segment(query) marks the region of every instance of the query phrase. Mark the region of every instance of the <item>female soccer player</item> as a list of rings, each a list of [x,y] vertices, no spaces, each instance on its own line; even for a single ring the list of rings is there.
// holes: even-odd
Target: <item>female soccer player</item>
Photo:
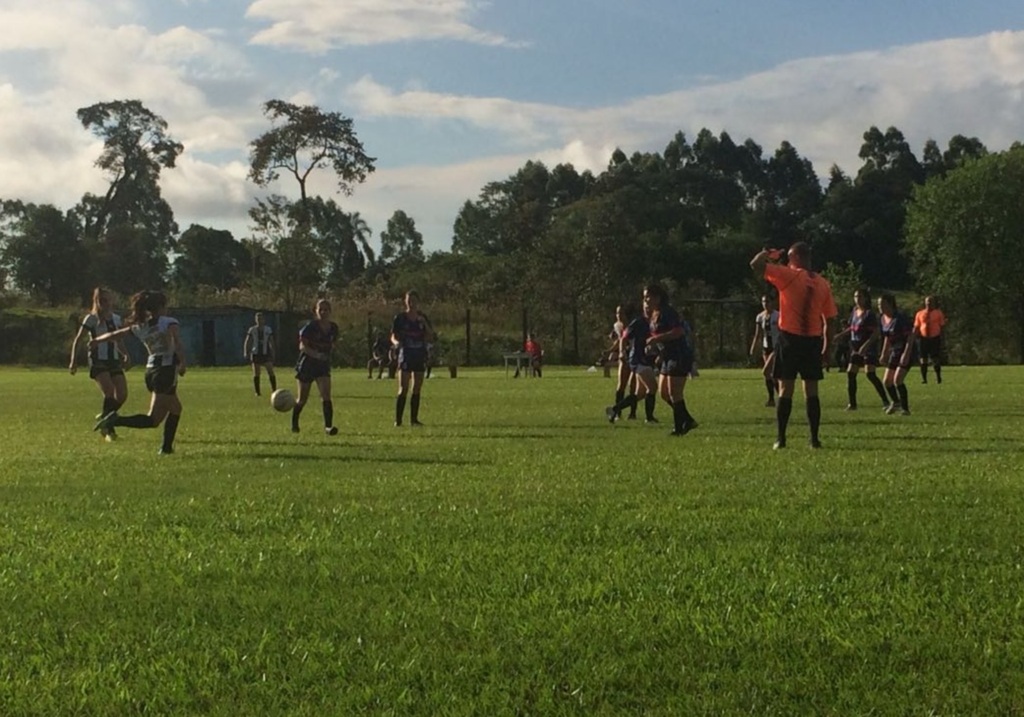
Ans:
[[[779,315],[774,299],[771,295],[766,294],[761,297],[762,310],[755,318],[755,332],[751,345],[749,354],[753,357],[759,342],[761,346],[762,362],[762,372],[765,378],[765,385],[768,396],[765,407],[775,407],[775,397],[777,390],[777,384],[772,375],[772,367],[773,353],[779,337],[779,329],[778,325]]]
[[[274,341],[272,328],[265,325],[263,312],[257,312],[254,317],[256,323],[248,329],[243,346],[243,353],[248,359],[252,365],[254,391],[256,396],[261,396],[261,367],[265,367],[269,378],[272,392],[276,390],[276,376],[274,370]]]
[[[619,314],[624,320],[629,322],[622,331],[621,345],[619,351],[631,373],[629,381],[635,381],[635,391],[627,395],[618,396],[616,404],[607,408],[606,412],[609,422],[614,423],[621,415],[622,410],[629,407],[631,415],[635,417],[637,404],[642,400],[645,405],[646,423],[657,423],[654,413],[657,396],[657,380],[652,357],[648,350],[647,339],[650,333],[650,327],[648,319],[637,311],[635,305],[626,305],[619,308]]]
[[[319,299],[314,306],[315,319],[304,325],[299,333],[299,357],[296,364],[297,398],[292,413],[292,433],[300,432],[299,417],[308,399],[312,383],[316,383],[322,402],[322,410],[325,434],[333,436],[339,432],[333,424],[333,404],[331,394],[331,354],[339,333],[338,325],[330,320],[331,312],[331,303],[325,299]]]
[[[847,327],[834,337],[836,342],[848,334],[850,342],[849,362],[847,367],[848,383],[848,411],[857,410],[857,374],[863,366],[868,381],[872,384],[881,399],[884,408],[888,408],[889,402],[885,388],[875,372],[879,359],[878,349],[881,342],[878,319],[871,306],[871,297],[868,289],[863,287],[856,290],[854,294],[854,305]]]
[[[126,416],[119,416],[116,410],[107,413],[96,422],[95,430],[109,431],[119,426],[134,428],[156,428],[166,420],[160,454],[173,454],[173,446],[182,411],[181,403],[177,393],[177,379],[186,373],[186,360],[180,335],[178,319],[165,315],[167,300],[163,293],[153,291],[142,291],[131,297],[131,313],[127,320],[128,326],[95,337],[88,342],[91,348],[111,339],[116,340],[130,332],[139,338],[147,348],[148,354],[145,381],[151,397],[149,413]]]
[[[693,367],[693,350],[686,340],[686,330],[677,312],[669,305],[665,291],[660,285],[654,284],[644,288],[643,299],[650,316],[650,333],[646,341],[647,345],[657,348],[660,359],[659,392],[662,398],[673,407],[674,428],[670,435],[682,436],[699,426],[687,409],[684,396],[685,385]]]
[[[885,409],[886,413],[893,414],[898,411],[903,415],[910,415],[908,393],[905,383],[905,378],[910,366],[914,360],[915,344],[913,340],[913,323],[907,315],[898,310],[895,297],[887,292],[880,297],[878,304],[881,315],[881,333],[884,338],[881,359],[886,368],[883,380],[886,389],[893,402]]]
[[[107,414],[118,409],[127,399],[128,391],[124,371],[129,363],[129,357],[120,339],[100,343],[88,349],[88,363],[91,377],[96,383],[103,396],[102,410],[95,418],[100,419]],[[102,333],[110,333],[123,327],[121,317],[112,311],[110,292],[100,287],[93,289],[91,312],[84,317],[72,344],[69,370],[72,375],[76,374],[78,363],[77,357],[79,341],[87,332],[91,339]],[[116,438],[116,432],[112,431],[104,431],[104,439],[111,441]]]
[[[391,341],[398,350],[399,390],[396,400],[395,417],[395,426],[402,426],[406,402],[411,390],[409,400],[411,425],[418,426],[423,425],[419,420],[420,396],[427,357],[426,343],[436,341],[436,335],[426,315],[421,313],[418,308],[418,293],[410,290],[405,295],[405,311],[398,314],[393,319],[391,333]]]

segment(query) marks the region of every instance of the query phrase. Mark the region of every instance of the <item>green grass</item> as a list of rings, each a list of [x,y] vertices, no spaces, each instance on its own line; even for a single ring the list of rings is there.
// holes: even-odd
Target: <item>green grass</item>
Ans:
[[[251,390],[246,370],[191,370],[179,388],[185,408],[175,456],[158,456],[159,432],[122,429],[117,444],[105,444],[90,430],[99,395],[87,377],[46,370],[0,370],[0,715],[440,715],[982,715],[1024,714],[1023,550],[1020,535],[1024,368],[949,368],[942,386],[910,384],[913,417],[883,416],[862,379],[860,412],[845,414],[845,379],[833,373],[823,385],[825,451],[807,449],[799,400],[786,452],[773,452],[774,421],[756,371],[708,371],[688,386],[688,402],[702,427],[682,440],[667,437],[669,412],[660,405],[661,427],[603,421],[613,383],[583,370],[551,368],[542,380],[507,380],[501,371],[469,370],[425,385],[421,430],[393,428],[393,384],[350,370],[335,373],[336,438],[323,436],[318,405],[310,404],[299,436]],[[130,372],[129,413],[145,407],[140,371]]]

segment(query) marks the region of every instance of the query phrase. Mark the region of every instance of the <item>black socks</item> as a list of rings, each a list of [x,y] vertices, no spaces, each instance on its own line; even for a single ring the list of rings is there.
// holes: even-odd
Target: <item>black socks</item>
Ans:
[[[885,388],[882,382],[874,372],[868,372],[866,375],[867,379],[875,389],[882,401],[883,405],[888,404],[889,403]]]
[[[786,433],[788,424],[792,409],[792,397],[780,397],[777,400],[776,410],[777,426],[777,437],[780,442],[785,443]]]
[[[852,408],[857,406],[857,381],[856,374],[848,373],[847,376],[848,387],[847,385],[849,404]]]
[[[164,453],[169,453],[173,452],[173,445],[180,420],[180,414],[168,414],[165,420],[164,427],[163,443],[160,451]]]

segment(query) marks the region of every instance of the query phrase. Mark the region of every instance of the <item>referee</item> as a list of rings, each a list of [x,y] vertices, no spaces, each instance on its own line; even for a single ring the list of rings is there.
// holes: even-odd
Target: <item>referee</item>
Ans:
[[[777,263],[784,253],[779,250],[762,250],[749,263],[754,272],[776,288],[779,295],[779,338],[773,375],[779,383],[779,394],[776,407],[777,437],[774,449],[786,448],[786,431],[791,412],[795,382],[798,374],[802,380],[810,432],[810,447],[820,448],[819,432],[821,409],[818,393],[818,383],[823,377],[822,367],[827,355],[827,323],[838,314],[828,281],[811,269],[811,248],[805,242],[796,242],[788,249],[788,265]]]

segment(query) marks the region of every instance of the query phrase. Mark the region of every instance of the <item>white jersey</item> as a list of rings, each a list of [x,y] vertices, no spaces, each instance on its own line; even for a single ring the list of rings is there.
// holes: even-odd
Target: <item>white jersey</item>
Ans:
[[[247,339],[249,343],[249,349],[250,355],[268,355],[270,352],[270,343],[273,332],[271,327],[265,325],[262,327],[255,325],[248,329],[247,334]]]
[[[613,325],[612,333],[616,340],[621,340],[623,334],[625,330],[625,324],[621,321],[616,321]]]
[[[774,310],[769,313],[763,310],[756,318],[757,325],[762,329],[762,346],[764,350],[769,351],[773,350],[778,344],[779,340],[779,314],[778,310]]]
[[[81,324],[89,333],[92,338],[102,334],[114,331],[122,327],[122,321],[120,316],[112,313],[108,319],[102,319],[95,314],[91,313],[84,317]],[[96,345],[88,351],[88,362],[91,367],[97,362],[109,363],[121,360],[121,354],[115,341],[108,341]]]
[[[170,326],[178,326],[178,320],[168,316],[161,316],[146,323],[132,326],[132,333],[146,345],[148,351],[147,366],[149,368],[172,366],[177,363],[175,342],[169,332]]]

